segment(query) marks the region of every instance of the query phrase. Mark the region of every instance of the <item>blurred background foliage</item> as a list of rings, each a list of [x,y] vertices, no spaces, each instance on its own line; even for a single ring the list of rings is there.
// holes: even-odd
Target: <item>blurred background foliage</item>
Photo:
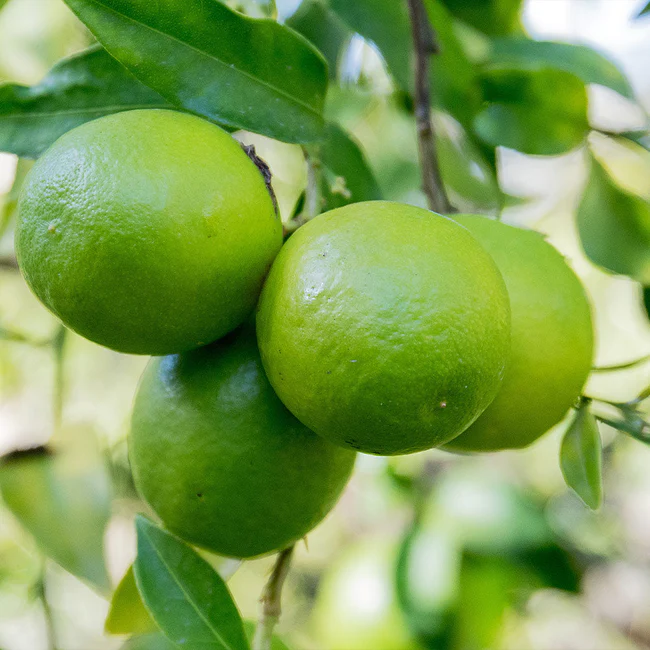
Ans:
[[[360,456],[353,481],[333,514],[299,546],[287,589],[280,631],[288,646],[297,650],[421,650],[649,648],[650,636],[650,448],[602,424],[605,501],[598,512],[590,512],[564,484],[557,456],[566,421],[526,451],[462,457],[437,451],[390,459]],[[650,18],[636,0],[446,0],[429,4],[442,50],[433,62],[434,118],[442,175],[453,205],[459,210],[499,215],[507,222],[538,228],[566,256],[585,284],[593,302],[598,342],[596,366],[611,366],[650,355],[650,333],[642,286],[650,284],[650,138],[646,113],[650,108]],[[147,510],[132,486],[125,441],[133,393],[146,359],[112,353],[63,330],[29,292],[15,267],[12,242],[16,194],[31,161],[0,153],[0,453],[0,647],[4,650],[170,649],[172,645],[150,626],[126,573],[135,555],[134,515]],[[328,136],[319,153],[324,164],[323,195],[327,208],[357,199],[379,197],[423,205],[410,92],[409,26],[401,4],[393,1],[303,0],[239,0],[228,4],[255,17],[273,13],[313,42],[328,60],[331,83],[326,105]],[[0,0],[0,82],[33,86],[29,101],[48,96],[52,83],[48,72],[57,61],[92,44],[93,38],[60,0]],[[299,211],[307,175],[301,148],[242,131],[238,136],[269,162],[284,220]],[[240,564],[206,555],[228,580],[244,617],[255,618],[257,600],[272,561],[267,558]],[[650,384],[650,362],[593,374],[585,393],[608,402],[628,402]],[[16,118],[15,85],[0,87],[0,126]],[[110,593],[124,576],[120,609],[112,612],[104,635]],[[25,141],[25,155],[35,155],[53,134],[45,130],[46,139]],[[68,66],[56,74],[75,83]]]

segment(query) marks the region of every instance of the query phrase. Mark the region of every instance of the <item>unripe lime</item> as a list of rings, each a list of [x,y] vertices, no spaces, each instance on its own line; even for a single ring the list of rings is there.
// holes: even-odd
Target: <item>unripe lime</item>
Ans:
[[[303,226],[289,239],[273,265],[261,295],[257,320],[260,351],[270,382],[286,406],[308,427],[330,441],[369,453],[389,455],[419,451],[449,441],[471,424],[493,399],[501,383],[509,345],[509,309],[506,288],[493,260],[467,231],[452,220],[417,207],[380,201],[353,204],[321,215]]]
[[[243,329],[210,346],[179,355],[153,359],[145,371],[135,402],[129,444],[130,459],[137,488],[169,530],[190,542],[222,555],[251,557],[281,549],[302,537],[321,521],[337,501],[352,471],[355,454],[327,442],[310,431],[291,415],[276,396],[264,374],[252,329]]]
[[[484,451],[526,447],[562,419],[570,407],[575,404],[590,372],[593,353],[593,334],[590,307],[582,285],[558,251],[537,232],[517,228],[479,216],[463,215],[453,217],[468,229],[494,258],[505,280],[511,302],[512,326],[510,357],[503,384],[495,399],[483,414],[469,429],[446,446],[449,450]]]
[[[239,325],[255,305],[263,278],[282,243],[281,225],[260,172],[230,135],[215,125],[192,115],[166,110],[134,110],[104,117],[87,123],[65,134],[36,162],[25,183],[20,200],[16,246],[19,263],[25,279],[41,301],[69,327],[88,339],[125,353],[164,354],[188,350],[213,341]]]

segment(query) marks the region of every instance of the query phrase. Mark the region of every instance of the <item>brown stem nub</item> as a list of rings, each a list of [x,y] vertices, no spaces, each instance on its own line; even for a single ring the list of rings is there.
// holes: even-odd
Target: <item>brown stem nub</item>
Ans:
[[[272,186],[272,173],[267,163],[256,154],[254,145],[247,145],[240,142],[240,145],[245,153],[256,166],[262,175],[268,191],[271,197],[276,215],[279,217],[279,209],[276,196]]]
[[[415,109],[422,180],[422,187],[431,210],[442,213],[447,213],[453,210],[445,191],[440,172],[435,140],[435,134],[431,117],[431,92],[429,72],[430,57],[439,52],[439,45],[422,0],[407,0],[410,18],[415,59],[415,86],[414,91]]]

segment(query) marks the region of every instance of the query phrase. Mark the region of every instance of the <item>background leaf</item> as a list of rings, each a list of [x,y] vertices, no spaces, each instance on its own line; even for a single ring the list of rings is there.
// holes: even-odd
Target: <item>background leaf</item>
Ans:
[[[134,567],[136,582],[140,593],[155,621],[167,636],[175,643],[189,647],[200,647],[204,650],[248,650],[249,646],[245,636],[240,616],[224,582],[208,563],[186,544],[139,515],[136,521],[138,552]]]
[[[365,157],[358,144],[341,128],[335,124],[329,123],[325,131],[325,138],[320,148],[321,161],[324,167],[324,189],[323,196],[325,203],[323,207],[324,211],[355,202],[381,199],[381,191]]]
[[[579,231],[583,247],[587,255],[594,263],[614,272],[632,277],[646,285],[650,284],[650,203],[624,190],[617,185],[598,161],[592,156],[590,178],[579,208],[577,218]]]
[[[0,207],[0,239],[3,236],[13,221],[15,216],[19,196],[21,188],[27,174],[31,168],[33,161],[26,159],[19,159],[17,163],[16,171],[11,189],[5,197]]]
[[[67,131],[83,123],[111,113],[140,108],[171,108],[170,104],[157,93],[141,83],[99,46],[95,46],[57,63],[40,83],[31,87],[9,84],[0,86],[0,150],[31,158],[37,157],[59,137]]]
[[[479,137],[492,146],[502,146],[533,155],[559,155],[581,145],[589,131],[587,116],[587,95],[583,83],[576,76],[560,70],[549,68],[527,71],[505,67],[494,67],[483,71],[483,81],[485,97],[489,104],[475,119],[474,128]]]
[[[110,588],[103,557],[103,536],[110,514],[110,486],[106,468],[95,459],[90,461],[86,448],[54,453],[42,447],[7,455],[0,465],[0,487],[5,504],[32,535],[44,553],[68,571],[105,592]]]
[[[650,14],[650,2],[648,2],[639,12],[636,18],[640,18],[649,14]]]
[[[523,70],[533,70],[547,68],[553,68],[573,74],[586,84],[598,84],[609,88],[630,99],[634,99],[634,93],[626,77],[613,62],[592,48],[580,45],[547,41],[538,41],[522,38],[494,39],[491,43],[489,59],[491,65],[517,68]]]
[[[159,631],[158,627],[145,607],[137,587],[132,565],[127,571],[115,591],[113,595],[105,625],[106,632],[112,634],[143,634]]]
[[[323,126],[322,112],[327,83],[327,65],[321,55],[301,36],[272,20],[248,18],[215,1],[193,0],[160,0],[154,3],[134,0],[66,0],[68,5],[111,54],[144,83],[154,89],[175,105],[231,127],[244,129],[289,142],[309,142],[320,138]]]
[[[344,46],[349,40],[352,34],[350,30],[340,18],[321,0],[304,0],[300,5],[297,11],[286,21],[287,25],[307,38],[323,55],[328,62],[330,77],[335,78],[337,74],[338,59]]]
[[[461,125],[448,115],[438,114],[434,117],[437,150],[443,182],[452,205],[462,212],[480,211],[484,213],[499,214],[501,207],[502,197],[494,171],[484,158],[480,150],[470,138]]]
[[[161,632],[156,632],[147,634],[134,636],[126,641],[121,647],[121,650],[176,650],[180,647],[166,638]]]
[[[600,506],[602,499],[602,476],[601,472],[602,458],[602,445],[597,423],[589,408],[587,401],[578,410],[574,419],[565,433],[560,450],[560,463],[562,472],[567,484],[589,508],[596,509]]]
[[[456,17],[488,35],[499,36],[521,31],[520,15],[522,8],[522,0],[443,0],[444,4]]]

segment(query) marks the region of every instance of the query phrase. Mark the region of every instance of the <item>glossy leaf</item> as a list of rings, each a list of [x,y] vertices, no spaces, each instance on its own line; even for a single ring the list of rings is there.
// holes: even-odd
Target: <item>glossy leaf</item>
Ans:
[[[451,203],[461,212],[479,211],[483,213],[499,214],[501,207],[502,197],[494,171],[483,157],[479,149],[471,140],[461,125],[449,116],[438,114],[435,118],[436,142],[442,178]]]
[[[248,18],[213,0],[160,0],[154,3],[143,0],[66,0],[68,5],[111,54],[144,83],[158,92],[173,104],[233,128],[241,128],[289,142],[308,142],[321,138],[323,124],[322,111],[327,84],[327,64],[315,48],[292,30],[271,20]]]
[[[523,38],[506,38],[492,41],[489,58],[490,64],[500,66],[532,71],[547,68],[553,68],[573,74],[586,84],[597,84],[607,87],[633,100],[634,96],[632,88],[626,77],[614,63],[594,49],[581,45],[544,41],[539,41]]]
[[[522,0],[442,0],[447,8],[459,19],[488,35],[497,36],[507,35],[521,30],[520,16],[523,4]]]
[[[121,650],[177,650],[181,647],[173,643],[160,632],[155,632],[147,634],[134,636],[129,639],[121,646]]]
[[[381,198],[381,191],[365,157],[358,144],[342,129],[336,125],[329,123],[326,128],[326,135],[319,152],[324,169],[323,179],[324,183],[323,197],[325,202],[323,211],[360,201],[377,200]]]
[[[138,589],[148,609],[157,624],[170,640],[180,645],[205,650],[249,650],[240,615],[223,580],[213,568],[185,543],[159,528],[140,515],[136,521],[138,554],[134,565],[134,571]]]
[[[483,76],[485,96],[489,104],[475,119],[474,128],[479,137],[492,146],[502,146],[533,155],[559,155],[581,145],[589,131],[587,115],[587,95],[583,84],[577,77],[564,71],[548,68],[527,71],[504,67],[495,67],[484,71]]]
[[[596,264],[616,273],[629,276],[646,285],[650,285],[650,206],[649,202],[620,188],[596,159],[592,157],[590,178],[579,208],[577,217],[580,236],[585,253]]]
[[[65,132],[83,123],[111,113],[140,108],[171,108],[170,104],[157,93],[141,83],[99,46],[95,46],[57,63],[41,82],[31,87],[9,84],[0,86],[0,150],[31,158],[37,157]]]
[[[340,18],[330,8],[326,6],[324,0],[304,0],[300,5],[297,11],[286,21],[287,25],[308,39],[323,55],[328,62],[330,77],[336,78],[339,56],[344,46],[352,35],[350,30]]]
[[[32,535],[44,553],[71,573],[105,592],[109,586],[103,555],[103,536],[110,514],[110,485],[106,470],[102,464],[87,459],[83,449],[55,453],[41,447],[16,453],[5,457],[0,465],[0,487],[5,504]]]
[[[137,587],[132,565],[125,574],[113,595],[105,625],[106,632],[112,634],[135,634],[139,635],[158,631],[158,627],[145,607]]]
[[[573,421],[569,426],[563,438],[560,453],[560,463],[562,472],[567,484],[589,508],[596,509],[600,506],[602,499],[602,445],[597,423],[590,411],[588,403],[584,403],[578,410]]]

